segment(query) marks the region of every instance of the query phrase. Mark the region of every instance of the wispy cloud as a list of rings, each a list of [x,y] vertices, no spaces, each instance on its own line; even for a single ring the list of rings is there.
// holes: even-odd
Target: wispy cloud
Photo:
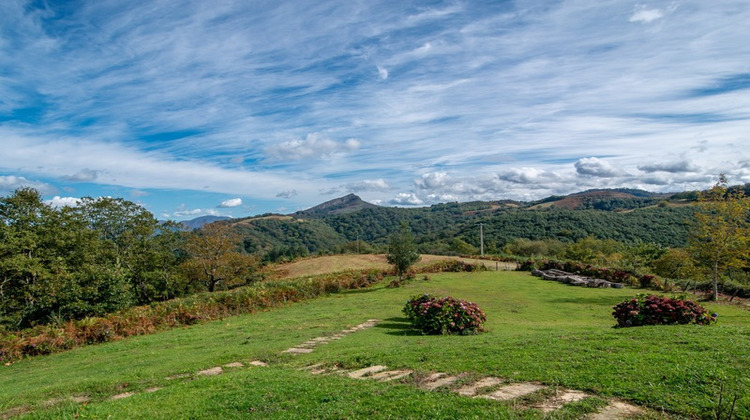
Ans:
[[[750,8],[738,1],[635,3],[621,0],[598,3],[582,0],[540,4],[524,2],[458,2],[424,4],[333,0],[308,4],[249,2],[160,2],[113,0],[72,5],[65,2],[0,2],[0,56],[0,139],[0,188],[9,191],[18,186],[36,186],[49,195],[97,186],[127,191],[150,191],[142,199],[169,215],[176,206],[155,190],[205,193],[203,209],[240,196],[257,203],[261,212],[279,207],[281,199],[292,208],[316,205],[329,193],[360,192],[367,200],[404,205],[445,200],[532,198],[584,188],[626,186],[668,190],[709,186],[717,173],[726,172],[734,182],[750,182],[750,174],[738,163],[750,160],[745,146],[750,140],[750,101],[747,65]],[[238,213],[244,206],[224,208]]]

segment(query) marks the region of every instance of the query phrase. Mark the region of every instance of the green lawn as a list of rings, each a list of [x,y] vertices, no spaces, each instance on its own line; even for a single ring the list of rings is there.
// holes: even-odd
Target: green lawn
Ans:
[[[710,327],[682,326],[615,329],[610,307],[639,291],[630,289],[593,289],[567,286],[514,272],[432,274],[429,282],[418,281],[396,290],[381,286],[343,293],[264,312],[27,360],[0,369],[0,411],[26,405],[33,417],[73,417],[76,413],[85,417],[269,417],[418,417],[429,418],[484,417],[501,418],[534,417],[539,412],[514,410],[512,405],[420,390],[406,379],[401,383],[379,383],[332,376],[315,376],[294,368],[319,362],[351,369],[376,364],[415,370],[418,374],[441,372],[499,376],[515,381],[533,381],[586,391],[604,398],[617,397],[635,404],[687,417],[710,417],[722,382],[727,396],[739,394],[737,414],[742,418],[750,417],[750,311],[727,305],[707,305],[719,314],[719,323]],[[411,295],[427,292],[475,301],[487,313],[487,332],[476,336],[421,336],[410,331],[400,310]],[[312,354],[292,356],[280,351],[315,337],[332,334],[372,318],[383,320],[376,326],[316,348]],[[167,380],[167,376],[200,370],[235,361],[247,362],[258,359],[270,362],[271,367],[229,370],[222,376]],[[69,402],[44,407],[45,400],[86,394],[92,401],[85,405]],[[109,396],[128,391],[141,391],[151,387],[164,387],[156,393],[143,393],[118,401],[108,401]],[[576,417],[574,412],[561,411],[557,417]]]

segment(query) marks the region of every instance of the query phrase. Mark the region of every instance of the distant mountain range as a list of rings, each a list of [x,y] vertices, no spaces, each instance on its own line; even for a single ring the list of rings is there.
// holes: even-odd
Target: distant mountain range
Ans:
[[[220,216],[202,216],[194,219],[184,221],[180,222],[186,230],[192,230],[201,228],[203,225],[212,223],[218,221],[227,220],[231,219],[230,217]]]
[[[383,251],[388,238],[404,220],[409,224],[421,253],[464,254],[479,249],[478,223],[484,226],[484,244],[486,252],[500,252],[507,243],[518,238],[535,240],[552,239],[568,242],[591,236],[631,243],[651,242],[670,247],[684,247],[694,207],[690,204],[698,198],[698,191],[663,194],[634,189],[595,189],[562,196],[554,196],[534,202],[521,202],[509,200],[443,203],[425,207],[408,208],[380,206],[365,202],[354,193],[290,214],[266,214],[252,217],[232,219],[228,222],[241,234],[246,251],[267,256],[269,260],[319,253],[350,251],[361,249]],[[182,223],[190,229],[225,218],[207,216]],[[732,188],[743,188],[750,193],[749,184]]]

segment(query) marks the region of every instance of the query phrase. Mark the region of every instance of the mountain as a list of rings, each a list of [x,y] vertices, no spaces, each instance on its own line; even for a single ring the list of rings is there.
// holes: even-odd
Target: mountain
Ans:
[[[500,252],[506,244],[518,238],[535,240],[550,239],[571,242],[590,236],[630,243],[649,242],[671,247],[684,246],[694,208],[688,199],[677,194],[658,194],[640,190],[625,189],[587,190],[565,196],[555,196],[535,202],[495,201],[455,202],[412,208],[378,206],[364,201],[354,194],[334,199],[308,209],[287,215],[269,214],[233,220],[229,222],[243,236],[245,250],[262,255],[269,261],[312,254],[351,251],[351,244],[365,244],[369,249],[381,252],[386,250],[388,237],[399,228],[401,221],[408,222],[421,253],[448,254],[468,253],[471,247],[479,248],[479,224],[484,225],[484,247],[487,252]]]
[[[531,204],[527,207],[534,210],[554,207],[572,210],[580,210],[589,209],[609,211],[620,211],[646,207],[655,205],[669,198],[672,194],[661,194],[635,189],[623,189],[594,189],[576,193],[565,196],[552,196]]]
[[[218,216],[202,216],[193,219],[179,222],[184,226],[185,230],[192,230],[201,228],[203,225],[212,223],[218,221],[226,220],[231,219],[230,217]]]
[[[306,210],[296,212],[291,216],[304,218],[305,217],[315,218],[333,215],[337,215],[357,212],[364,209],[371,208],[375,208],[380,207],[373,204],[365,202],[358,196],[354,194],[348,194],[348,195],[328,201]]]

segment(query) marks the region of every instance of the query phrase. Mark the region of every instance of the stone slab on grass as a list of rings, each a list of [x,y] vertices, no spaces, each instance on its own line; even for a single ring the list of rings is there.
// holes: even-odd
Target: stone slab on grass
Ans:
[[[111,397],[110,396],[110,400],[117,400],[127,398],[132,396],[135,395],[135,392],[125,392],[127,393],[123,393],[115,395]]]
[[[579,401],[589,397],[589,395],[582,391],[574,390],[565,390],[559,392],[550,398],[537,405],[534,407],[546,413],[562,408],[566,404]]]
[[[532,383],[514,383],[500,388],[492,393],[479,396],[482,398],[487,398],[499,401],[504,401],[522,397],[545,388],[544,386]]]
[[[624,419],[643,413],[642,409],[636,406],[620,401],[614,400],[606,407],[601,410],[597,413],[592,414],[587,417],[587,420],[603,420]]]
[[[286,350],[281,353],[300,354],[305,354],[313,352],[313,348],[302,348],[294,347]]]
[[[399,379],[410,375],[414,372],[410,370],[394,370],[390,371],[385,371],[374,374],[368,378],[385,382]]]
[[[377,365],[376,366],[372,366],[353,371],[347,374],[350,378],[359,379],[364,379],[368,375],[382,371],[387,369],[387,366]]]
[[[432,390],[444,386],[450,385],[460,378],[460,376],[445,376],[445,373],[441,373],[440,376],[435,376],[439,374],[434,374],[429,376],[427,381],[423,382],[421,386],[423,389]],[[433,378],[433,380],[429,380]]]
[[[457,393],[464,396],[473,396],[477,394],[481,389],[501,384],[503,381],[502,379],[494,377],[487,377],[479,380],[471,384],[466,385],[456,390]]]
[[[225,365],[224,366],[224,367],[231,368],[240,368],[245,366],[240,362],[233,362]]]
[[[196,373],[199,375],[206,376],[214,376],[219,375],[223,373],[223,371],[222,367],[218,366],[213,368],[202,370]]]

